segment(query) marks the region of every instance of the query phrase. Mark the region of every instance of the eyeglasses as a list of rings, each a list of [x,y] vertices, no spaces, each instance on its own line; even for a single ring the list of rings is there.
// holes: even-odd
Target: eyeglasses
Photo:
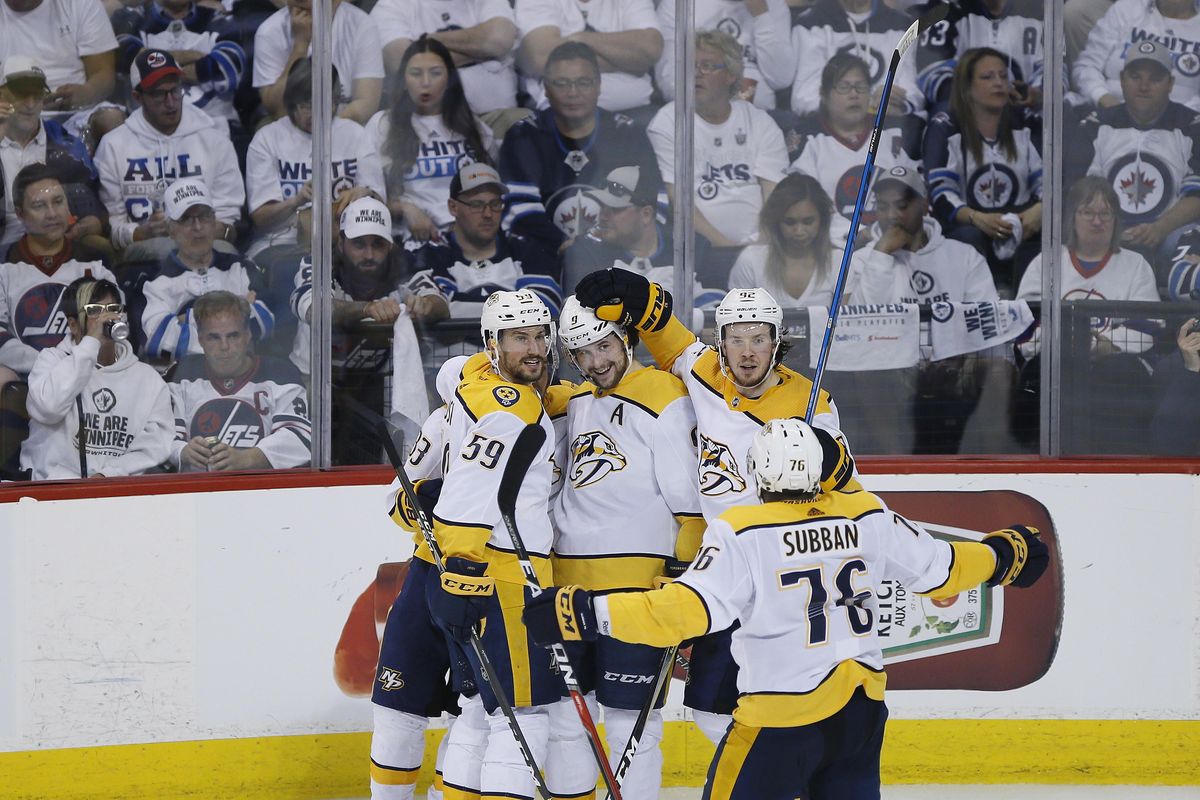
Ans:
[[[723,70],[727,69],[727,65],[722,62],[701,61],[696,63],[695,68],[696,73],[703,75],[710,75]]]
[[[854,93],[861,95],[867,95],[870,91],[872,85],[868,82],[853,82],[843,81],[836,84],[832,87],[834,92],[840,95],[848,95]]]
[[[504,206],[504,202],[501,198],[488,201],[482,200],[465,201],[467,200],[455,200],[460,204],[466,207],[475,213],[480,213],[485,209],[497,213],[501,212]]]
[[[622,199],[630,197],[634,194],[634,189],[614,181],[609,181],[606,185],[605,190],[614,197]]]
[[[1077,216],[1082,218],[1095,220],[1104,223],[1110,222],[1114,220],[1115,216],[1113,212],[1108,210],[1097,211],[1081,208],[1076,211]]]
[[[178,220],[178,224],[185,225],[193,225],[211,222],[215,217],[215,212],[211,210],[206,211],[201,211],[194,214],[186,215]]]
[[[546,81],[548,85],[557,90],[566,91],[573,87],[578,91],[587,91],[595,88],[598,81],[594,78],[580,78],[573,80],[565,78],[557,78]]]
[[[124,305],[120,303],[110,303],[108,304],[94,303],[83,305],[83,310],[88,317],[96,317],[104,313],[122,313],[124,310]]]
[[[146,97],[159,102],[169,96],[175,99],[181,99],[184,94],[184,89],[181,85],[168,89],[153,90],[145,89],[140,89],[139,91],[143,97]]]

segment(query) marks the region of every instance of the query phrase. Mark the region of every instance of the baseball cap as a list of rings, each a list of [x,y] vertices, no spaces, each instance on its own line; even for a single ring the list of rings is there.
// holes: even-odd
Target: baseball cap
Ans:
[[[1151,61],[1160,65],[1169,72],[1171,72],[1173,63],[1171,52],[1159,42],[1151,40],[1144,40],[1131,46],[1126,56],[1126,67],[1138,61]]]
[[[913,191],[919,196],[923,198],[927,197],[927,190],[923,176],[914,168],[903,166],[894,166],[884,172],[876,181],[873,191],[877,192],[889,183],[899,184]]]
[[[612,208],[625,208],[635,205],[653,205],[657,202],[655,188],[645,185],[649,182],[641,180],[641,169],[637,166],[624,166],[612,170],[606,177],[607,184],[603,188],[589,192],[590,196],[603,205]]]
[[[134,89],[150,89],[167,77],[183,75],[183,73],[173,56],[167,51],[155,49],[145,49],[135,58],[131,71],[131,83]]]
[[[449,194],[451,198],[456,198],[464,193],[487,186],[494,186],[502,195],[508,192],[508,188],[494,168],[485,164],[477,162],[465,166],[460,169],[451,181]]]
[[[393,243],[391,215],[386,205],[373,197],[363,197],[353,201],[344,209],[340,218],[340,227],[344,236],[350,239],[371,235],[377,235]]]
[[[164,211],[170,220],[178,222],[187,210],[194,206],[201,205],[212,208],[213,204],[204,183],[193,179],[181,179],[168,186],[164,194]]]
[[[45,86],[46,82],[45,72],[35,59],[27,55],[13,55],[4,60],[2,70],[0,74],[0,85],[6,85],[11,81],[40,80]]]

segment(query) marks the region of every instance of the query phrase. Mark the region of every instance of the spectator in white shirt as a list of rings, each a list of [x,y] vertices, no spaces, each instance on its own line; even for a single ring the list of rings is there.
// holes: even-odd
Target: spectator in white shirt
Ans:
[[[28,410],[30,414],[30,435],[22,450],[22,467],[30,470],[33,480],[139,475],[157,467],[168,459],[174,434],[174,420],[168,388],[154,368],[138,361],[127,341],[113,337],[114,323],[124,322],[124,308],[117,288],[111,281],[82,278],[69,285],[64,293],[64,308],[70,332],[57,346],[41,351],[29,377]]]
[[[379,108],[384,72],[381,46],[376,28],[365,12],[346,0],[333,0],[332,61],[350,92],[349,100],[341,109],[338,115],[364,125]],[[258,89],[264,105],[276,120],[286,115],[284,92],[291,69],[296,62],[310,55],[313,22],[311,0],[288,0],[287,4],[264,22],[255,34],[253,60],[253,86]]]
[[[249,255],[256,256],[269,245],[298,245],[307,250],[307,239],[297,240],[297,212],[310,207],[313,201],[312,168],[312,138],[313,114],[311,102],[312,60],[305,57],[291,66],[284,95],[287,116],[263,127],[257,132],[248,149],[246,181],[250,212],[258,237],[248,249]],[[366,130],[354,120],[337,117],[333,120],[333,159],[330,203],[346,192],[365,194],[368,190],[384,197],[384,182],[377,152]],[[336,70],[333,78],[334,96],[338,96],[340,82]]]
[[[102,140],[95,158],[101,181],[101,197],[108,209],[114,247],[124,250],[125,260],[156,260],[172,248],[161,203],[166,188],[177,179],[194,178],[204,181],[213,200],[218,222],[218,238],[231,241],[246,196],[233,145],[224,129],[203,111],[183,101],[182,71],[167,51],[148,49],[138,55],[133,68],[134,97],[142,106]]]
[[[90,108],[107,99],[114,89],[117,42],[110,22],[101,4],[95,0],[0,0],[0,62],[16,54],[35,57],[45,70],[51,92],[46,101],[47,110],[66,111]]]
[[[393,76],[399,71],[409,45],[424,35],[437,40],[449,50],[460,73],[466,98],[472,111],[478,115],[501,137],[509,126],[530,113],[527,109],[517,108],[516,94],[515,49],[518,34],[513,10],[508,0],[430,0],[423,2],[408,0],[380,0],[371,12],[371,20],[377,27],[384,45],[383,56],[388,75]]]
[[[598,105],[607,111],[625,111],[648,105],[653,90],[651,74],[664,49],[653,2],[647,0],[516,0],[515,8],[518,27],[522,37],[518,53],[519,65],[529,80],[526,88],[534,98],[545,100],[537,82],[542,76],[549,54],[563,42],[576,41],[586,44],[595,50],[603,77]]]

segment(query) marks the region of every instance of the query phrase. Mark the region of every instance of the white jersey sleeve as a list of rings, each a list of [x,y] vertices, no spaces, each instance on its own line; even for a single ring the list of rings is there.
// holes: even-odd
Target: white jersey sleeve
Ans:
[[[699,552],[689,568],[677,581],[696,592],[702,600],[708,615],[708,632],[724,630],[740,619],[746,608],[752,604],[755,594],[754,573],[737,541],[737,537],[727,522],[719,518],[708,525]]]

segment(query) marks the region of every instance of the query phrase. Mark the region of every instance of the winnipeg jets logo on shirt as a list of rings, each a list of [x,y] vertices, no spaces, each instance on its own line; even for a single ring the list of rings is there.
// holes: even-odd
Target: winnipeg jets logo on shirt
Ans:
[[[116,404],[117,400],[113,391],[106,387],[93,392],[92,398],[94,406],[102,413],[106,413],[112,409]]]
[[[574,488],[580,488],[597,483],[611,473],[624,469],[628,460],[618,449],[610,437],[599,431],[589,431],[576,436],[571,445],[571,478]]]
[[[728,446],[701,434],[698,473],[701,494],[708,496],[719,496],[730,492],[739,493],[745,490],[747,486],[745,479],[741,476],[737,463]]]
[[[1128,222],[1148,221],[1156,218],[1163,212],[1176,195],[1176,189],[1170,176],[1170,172],[1159,158],[1143,151],[1139,160],[1134,152],[1118,160],[1109,173],[1109,180],[1118,197],[1122,211]]]
[[[838,55],[848,54],[862,60],[867,64],[869,71],[869,79],[873,86],[884,73],[884,57],[879,51],[852,43],[848,43],[837,50]]]
[[[1004,164],[990,163],[979,168],[969,177],[967,185],[968,195],[975,201],[971,204],[976,208],[995,209],[1008,207],[1015,202],[1019,181],[1011,168]]]
[[[250,403],[237,397],[219,397],[207,401],[197,409],[191,420],[189,438],[200,437],[215,437],[221,442],[236,448],[247,448],[256,446],[265,436],[263,419]]]
[[[22,342],[39,350],[57,345],[68,331],[67,320],[61,309],[61,298],[64,288],[63,284],[51,283],[44,283],[33,287],[25,292],[17,303],[13,319],[14,332]]]
[[[556,225],[568,238],[586,235],[598,221],[599,205],[588,193],[590,187],[578,185],[571,185],[554,193],[546,204]]]

